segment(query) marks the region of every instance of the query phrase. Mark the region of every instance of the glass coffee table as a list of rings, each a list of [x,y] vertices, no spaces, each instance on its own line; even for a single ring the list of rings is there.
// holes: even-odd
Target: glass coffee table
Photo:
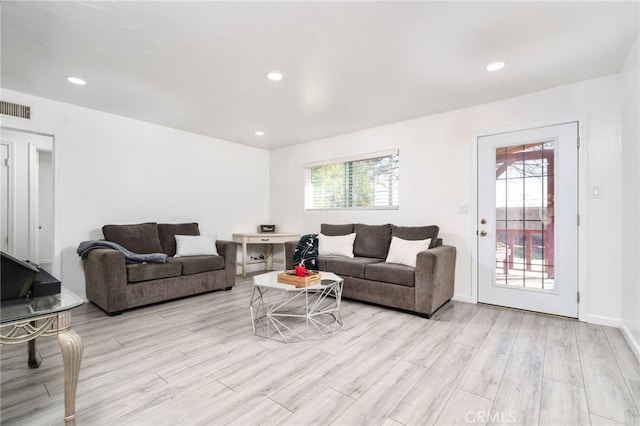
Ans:
[[[76,391],[80,368],[83,349],[81,337],[71,327],[71,310],[83,304],[84,300],[62,286],[61,294],[4,302],[0,307],[0,346],[28,343],[28,365],[32,368],[38,368],[41,362],[36,351],[36,337],[57,335],[62,354],[64,367],[64,379],[65,425],[75,425],[75,409]]]
[[[320,271],[322,282],[308,287],[298,288],[293,285],[279,283],[277,277],[280,272],[275,271],[258,275],[253,278],[253,288],[250,307],[254,335],[287,342],[324,339],[334,334],[342,325],[342,320],[340,314],[340,305],[343,282],[342,278],[332,273]]]

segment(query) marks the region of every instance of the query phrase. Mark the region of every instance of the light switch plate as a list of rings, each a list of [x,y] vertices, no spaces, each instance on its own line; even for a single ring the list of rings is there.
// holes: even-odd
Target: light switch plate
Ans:
[[[458,205],[458,214],[469,214],[469,205],[467,204],[462,204]]]
[[[592,192],[591,190],[592,198],[602,198],[602,187],[598,185],[599,186],[592,186]]]

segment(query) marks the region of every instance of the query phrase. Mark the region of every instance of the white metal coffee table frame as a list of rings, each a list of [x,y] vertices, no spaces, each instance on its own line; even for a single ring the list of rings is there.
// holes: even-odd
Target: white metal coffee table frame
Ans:
[[[340,306],[343,283],[343,279],[335,274],[327,272],[321,272],[321,278],[335,281],[328,285],[317,284],[302,288],[297,288],[293,285],[277,283],[277,275],[282,272],[275,271],[255,276],[253,280],[253,287],[250,308],[254,335],[285,342],[324,339],[334,334],[342,325],[342,320],[340,314]]]

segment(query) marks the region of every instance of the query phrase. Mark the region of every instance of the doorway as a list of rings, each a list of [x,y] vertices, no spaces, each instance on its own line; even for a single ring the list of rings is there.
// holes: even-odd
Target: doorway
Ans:
[[[0,248],[2,252],[9,252],[9,242],[11,229],[10,224],[11,223],[10,214],[12,210],[11,201],[12,197],[10,193],[12,187],[12,183],[10,179],[9,167],[10,155],[10,144],[2,142],[4,143],[0,143],[1,161],[0,168],[1,172],[0,179],[0,203],[1,215],[0,236],[1,241]]]
[[[53,270],[54,248],[54,183],[53,140],[51,136],[36,134],[12,129],[0,128],[0,147],[2,147],[2,169],[0,187],[2,188],[1,229],[2,250],[7,252],[20,259],[29,260],[40,265],[49,272]]]
[[[478,260],[478,302],[576,318],[578,314],[578,121],[563,124],[477,137],[478,203],[477,246]]]

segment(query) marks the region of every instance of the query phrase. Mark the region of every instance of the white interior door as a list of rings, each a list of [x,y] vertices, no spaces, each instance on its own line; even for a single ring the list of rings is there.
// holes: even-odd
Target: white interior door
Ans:
[[[0,230],[0,250],[6,253],[9,252],[9,234],[10,230],[9,226],[10,202],[10,190],[9,157],[9,145],[4,143],[0,145],[1,152],[0,179],[0,215],[1,219]]]
[[[53,157],[51,151],[43,150],[38,150],[38,193],[37,197],[38,203],[37,235],[38,239],[38,265],[52,274],[52,268],[54,249],[54,237],[53,233],[54,223],[53,170]]]
[[[578,122],[479,137],[477,141],[478,199],[478,298],[479,302],[571,317],[578,316]]]
[[[10,147],[10,166],[7,172],[3,169],[3,176],[8,175],[9,183],[7,210],[2,207],[2,223],[7,222],[9,240],[7,252],[20,259],[33,261],[37,264],[40,260],[40,218],[44,215],[48,221],[52,244],[55,233],[53,222],[54,212],[53,207],[55,202],[53,188],[53,159],[51,155],[50,167],[40,168],[39,163],[39,153],[53,154],[53,137],[0,127],[0,138],[2,144]],[[44,181],[48,183],[43,187],[47,194],[46,204],[41,207],[42,193],[40,183]],[[52,245],[51,252],[42,253],[43,258],[48,260],[54,257]]]

